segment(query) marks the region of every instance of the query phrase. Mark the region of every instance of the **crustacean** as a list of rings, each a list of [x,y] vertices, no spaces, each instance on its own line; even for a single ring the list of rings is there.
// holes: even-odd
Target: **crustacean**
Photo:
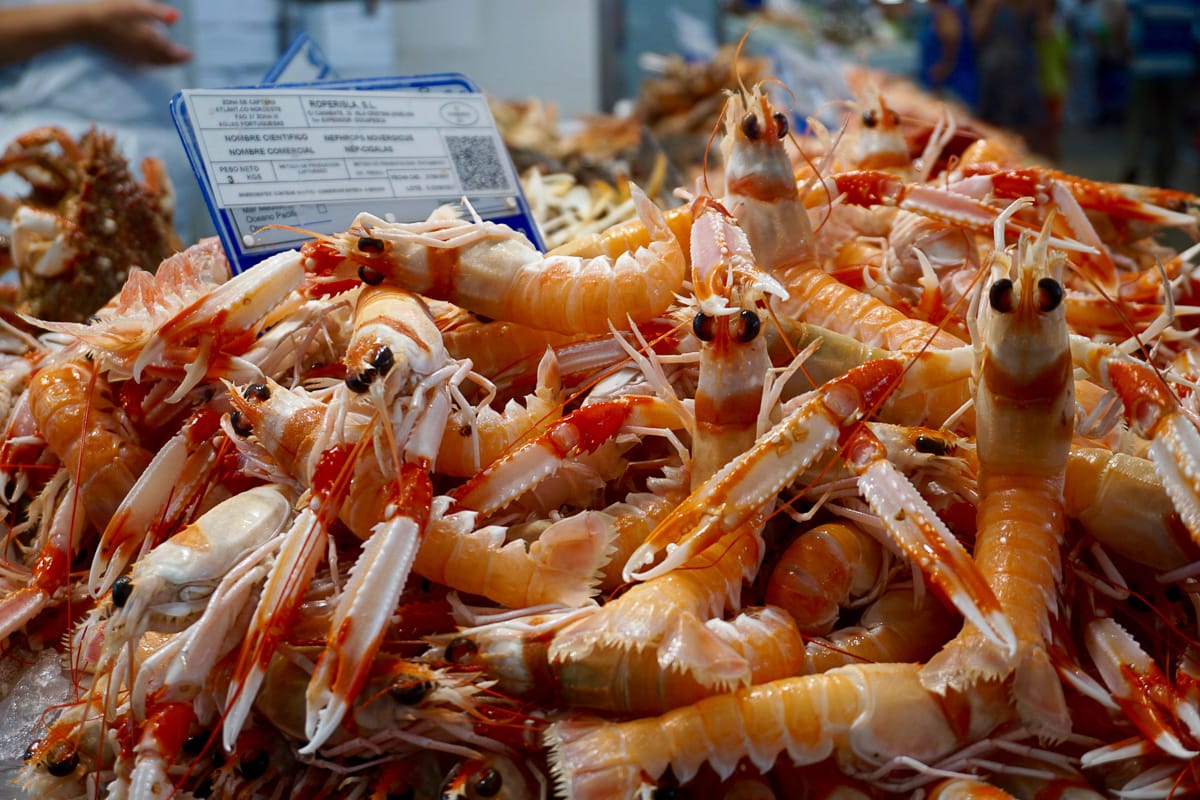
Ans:
[[[92,127],[77,139],[61,128],[47,127],[27,132],[9,144],[0,157],[0,174],[13,173],[29,183],[30,191],[24,198],[7,198],[0,205],[10,209],[9,250],[19,281],[18,310],[36,318],[82,322],[121,288],[133,266],[152,271],[165,257],[182,248],[171,222],[174,209],[173,188],[161,160],[146,157],[141,164],[143,179],[139,181],[117,148],[113,136]]]
[[[775,796],[841,791],[861,796],[1167,796],[1195,791],[1200,734],[1194,637],[1200,556],[1194,343],[1178,323],[1194,254],[1151,240],[1157,225],[1185,225],[1178,197],[1108,188],[994,154],[940,174],[932,150],[912,164],[880,97],[873,136],[852,136],[856,151],[798,132],[756,85],[729,98],[724,123],[724,177],[666,213],[632,188],[640,218],[543,254],[504,227],[441,210],[422,222],[369,217],[232,277],[215,241],[131,273],[89,323],[40,321],[44,336],[16,338],[0,364],[5,412],[0,488],[8,529],[0,572],[0,630],[9,644],[63,643],[75,688],[29,751],[21,778],[37,794],[384,796],[476,797]],[[31,160],[21,175],[55,185]],[[795,171],[795,139],[812,161]]]

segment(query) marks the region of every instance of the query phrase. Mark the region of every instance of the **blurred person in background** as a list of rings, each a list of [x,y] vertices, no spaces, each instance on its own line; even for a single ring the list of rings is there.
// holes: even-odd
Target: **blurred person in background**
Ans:
[[[1068,93],[1065,114],[1067,126],[1092,126],[1098,121],[1098,109],[1096,87],[1098,64],[1098,32],[1100,21],[1095,0],[1065,0],[1064,7],[1069,39],[1069,66]]]
[[[1070,61],[1070,40],[1066,23],[1055,0],[1045,0],[1045,4],[1040,13],[1039,32],[1035,47],[1038,65],[1037,80],[1038,89],[1042,99],[1043,111],[1040,132],[1032,144],[1034,150],[1054,161],[1060,158],[1060,138],[1064,123],[1064,111],[1069,85]]]
[[[1122,181],[1134,183],[1142,176],[1147,176],[1153,185],[1166,187],[1176,178],[1175,167],[1178,160],[1182,128],[1186,121],[1191,88],[1197,67],[1197,32],[1200,28],[1200,4],[1195,0],[1128,0],[1128,44],[1130,56],[1130,103],[1126,117]],[[1144,146],[1149,138],[1153,153],[1149,170],[1143,168]]]
[[[190,60],[192,52],[172,40],[167,30],[181,17],[177,7],[148,0],[95,0],[91,2],[55,2],[51,0],[0,0],[0,151],[20,134],[47,125],[59,126],[78,138],[92,125],[115,135],[118,147],[135,170],[143,157],[152,156],[164,160],[176,191],[175,225],[185,243],[195,239],[189,227],[200,201],[199,190],[169,112],[170,99],[186,83],[181,65]],[[0,194],[23,194],[29,188],[14,176],[0,177]]]
[[[1032,144],[1044,114],[1041,98],[1036,84],[1037,64],[1035,44],[1039,30],[1039,15],[1038,0],[977,0],[971,14],[971,30],[976,45],[980,87],[978,114],[983,120],[1016,133]]]
[[[941,97],[958,101],[973,111],[978,104],[979,94],[979,78],[976,63],[976,55],[971,33],[968,13],[962,0],[928,0],[925,7],[925,15],[918,32],[919,63],[918,80],[920,85]]]
[[[1098,121],[1102,124],[1118,124],[1124,119],[1128,96],[1128,60],[1127,14],[1125,0],[1095,0],[1096,25],[1094,32],[1097,51],[1096,92],[1098,103]]]

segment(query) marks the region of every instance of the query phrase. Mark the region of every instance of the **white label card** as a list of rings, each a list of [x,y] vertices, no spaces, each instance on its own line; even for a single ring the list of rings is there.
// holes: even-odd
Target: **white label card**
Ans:
[[[271,87],[254,89],[188,90],[181,92],[215,212],[223,212],[241,249],[247,256],[262,256],[307,242],[311,237],[291,230],[263,226],[280,225],[327,233],[345,230],[359,212],[367,211],[401,221],[420,221],[440,204],[459,202],[465,195],[484,218],[518,213],[524,204],[515,172],[482,93],[433,93],[414,89],[358,91]]]

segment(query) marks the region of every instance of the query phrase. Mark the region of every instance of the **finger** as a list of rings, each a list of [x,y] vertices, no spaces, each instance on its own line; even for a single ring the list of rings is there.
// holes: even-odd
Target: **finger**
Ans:
[[[145,9],[148,14],[156,20],[165,24],[171,25],[178,21],[181,15],[180,9],[165,3],[155,2],[150,2],[145,4]]]
[[[141,37],[140,44],[127,48],[128,57],[144,63],[156,65],[167,65],[187,62],[192,58],[192,52],[187,48],[173,41],[156,30],[151,30]]]

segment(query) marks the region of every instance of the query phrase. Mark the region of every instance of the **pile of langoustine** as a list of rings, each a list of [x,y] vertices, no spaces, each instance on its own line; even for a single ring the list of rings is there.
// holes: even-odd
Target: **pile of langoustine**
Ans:
[[[821,158],[793,163],[786,117],[756,91],[732,96],[725,115],[724,190],[665,214],[635,191],[640,221],[543,255],[507,228],[441,211],[416,224],[370,217],[231,278],[219,244],[206,240],[162,262],[155,274],[134,270],[120,293],[87,324],[54,323],[3,359],[6,416],[0,492],[9,511],[0,632],[9,642],[64,631],[65,660],[79,688],[30,746],[21,779],[32,796],[630,797],[867,796],[1165,797],[1197,790],[1191,759],[1200,751],[1193,576],[1199,553],[1193,346],[1186,326],[1192,257],[1156,241],[1165,228],[1195,232],[1187,194],[1094,182],[1005,162],[982,140],[948,169],[930,176],[938,137],[918,162],[910,160],[887,106],[875,104]]]

